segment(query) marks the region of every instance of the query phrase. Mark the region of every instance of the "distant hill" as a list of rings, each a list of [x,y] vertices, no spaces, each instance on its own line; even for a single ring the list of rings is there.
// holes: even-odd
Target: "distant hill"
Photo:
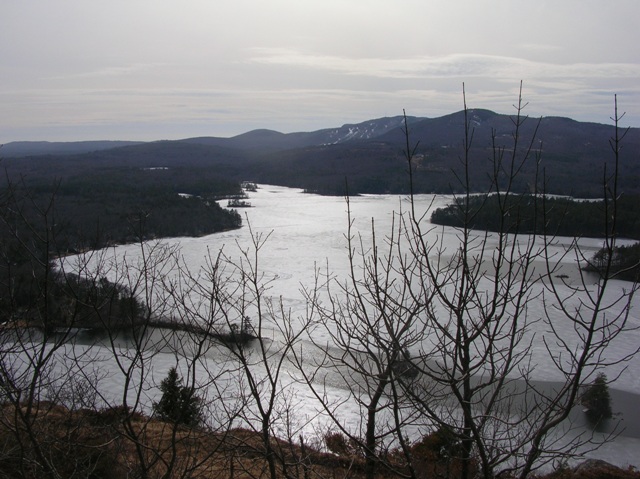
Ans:
[[[405,144],[402,116],[395,116],[311,132],[283,133],[265,129],[255,130],[230,138],[204,137],[134,144],[130,142],[26,143],[10,143],[0,150],[0,156],[6,159],[16,151],[25,152],[31,143],[31,149],[50,156],[43,162],[34,156],[29,165],[21,164],[20,169],[31,168],[33,175],[42,170],[37,164],[46,165],[49,170],[57,163],[56,174],[63,176],[67,166],[70,174],[89,168],[121,168],[163,167],[176,169],[185,178],[190,174],[208,178],[212,175],[232,181],[248,180],[298,187],[326,194],[343,194],[347,182],[351,193],[408,192],[406,162],[403,156]],[[597,197],[602,195],[603,164],[612,162],[609,140],[614,133],[614,126],[574,121],[568,118],[548,117],[540,119],[528,118],[520,131],[519,155],[532,142],[540,154],[540,175],[544,172],[548,192],[579,197]],[[416,191],[447,193],[463,189],[459,182],[464,132],[464,111],[437,118],[408,117],[411,145],[417,145],[414,178]],[[494,144],[507,161],[513,146],[513,117],[475,108],[466,113],[474,137],[469,154],[471,187],[475,191],[486,190],[491,172]],[[640,193],[640,129],[631,127],[624,138],[621,162],[620,187],[628,193]],[[515,187],[523,192],[533,188],[536,160],[532,158],[522,171]],[[69,149],[74,149],[75,157],[69,156]]]
[[[337,128],[324,129],[312,132],[299,132],[286,134],[271,130],[263,129],[255,130],[230,138],[202,137],[182,140],[183,142],[222,146],[247,150],[280,150],[341,144],[354,141],[375,139],[403,125],[403,116],[376,119],[356,124],[346,124]],[[416,122],[420,118],[408,117],[410,123]]]
[[[258,129],[229,138],[221,137],[197,137],[178,140],[177,142],[214,146],[244,150],[280,150],[322,145],[339,144],[356,140],[366,140],[373,139],[402,126],[403,122],[403,116],[376,119],[356,124],[346,124],[337,128],[324,129],[312,132],[281,133],[273,130],[265,129]],[[0,148],[0,158],[21,157],[45,155],[69,155],[89,153],[127,146],[133,146],[147,143],[154,144],[168,144],[165,140],[150,142],[116,141],[89,141],[67,142],[25,141],[7,143]],[[420,120],[420,118],[408,117],[410,123]]]
[[[139,144],[142,142],[124,141],[89,141],[67,142],[27,141],[19,141],[5,144],[0,149],[0,157],[22,157],[44,155],[67,155],[80,154],[126,146]]]

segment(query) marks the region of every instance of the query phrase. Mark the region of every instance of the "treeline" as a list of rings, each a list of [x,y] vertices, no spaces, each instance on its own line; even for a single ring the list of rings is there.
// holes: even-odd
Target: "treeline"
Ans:
[[[467,207],[465,197],[457,198],[454,203],[434,211],[431,216],[431,223],[455,227],[461,227],[465,224],[474,229],[525,234],[545,234],[578,237],[604,237],[611,234],[613,224],[603,219],[613,217],[614,213],[609,204],[607,212],[604,201],[580,201],[564,198],[550,198],[528,195],[512,195],[506,198],[498,195],[479,195],[469,197]],[[637,281],[640,277],[640,242],[630,246],[614,247],[611,262],[606,248],[599,250],[584,268],[588,270],[630,281]],[[617,201],[615,233],[617,237],[640,239],[640,213],[637,208],[639,196],[623,196]]]
[[[51,267],[47,273],[40,269],[37,275],[14,274],[9,276],[4,267],[0,285],[0,322],[20,328],[24,327],[37,328],[47,335],[62,331],[67,334],[74,328],[110,331],[130,330],[140,325],[148,316],[148,311],[144,303],[126,286],[114,283],[105,278],[83,278],[74,274],[64,274]]]
[[[59,254],[73,253],[88,248],[94,249],[114,244],[129,243],[154,238],[184,236],[199,236],[240,227],[242,223],[240,215],[235,211],[222,208],[215,200],[192,196],[185,196],[155,188],[143,187],[129,190],[117,189],[108,192],[96,187],[93,194],[89,191],[78,194],[69,194],[62,185],[56,189],[53,184],[49,190],[30,191],[27,199],[21,199],[20,214],[24,216],[25,224],[32,224],[43,209],[53,207],[51,218],[55,225],[56,245]],[[31,233],[25,230],[22,235]],[[18,223],[14,228],[21,228]]]
[[[557,198],[527,195],[515,195],[505,196],[494,194],[470,196],[467,203],[466,197],[458,197],[452,204],[434,211],[431,216],[431,223],[455,227],[466,225],[473,229],[528,234],[549,234],[563,236],[602,237],[611,232],[612,224],[604,221],[606,204],[602,201],[578,201],[566,198]],[[617,201],[616,222],[616,236],[640,240],[640,213],[637,208],[639,196],[623,196]],[[609,217],[614,213],[610,210]]]
[[[179,167],[91,168],[79,163],[76,169],[67,164],[58,170],[56,159],[9,161],[5,163],[5,182],[0,188],[0,307],[2,311],[0,322],[13,321],[49,330],[64,327],[116,328],[129,327],[139,322],[146,314],[136,297],[137,293],[103,278],[87,281],[69,274],[62,275],[56,267],[59,257],[116,244],[136,242],[154,238],[203,235],[241,227],[241,216],[235,211],[222,208],[215,200],[242,193],[239,183],[222,179],[214,171],[200,172]]]
[[[34,199],[17,198],[15,190],[9,197],[4,190],[0,212],[0,323],[6,327],[22,328],[26,327],[35,328],[49,335],[62,328],[84,328],[117,330],[130,328],[140,323],[148,314],[147,309],[138,297],[138,293],[123,284],[117,284],[100,275],[82,276],[82,270],[72,273],[60,268],[60,255],[68,252],[69,238],[57,230],[58,221],[53,200],[46,204],[33,204]]]
[[[97,248],[116,243],[128,243],[155,238],[185,236],[201,236],[240,227],[242,223],[240,215],[236,211],[223,209],[216,201],[194,196],[181,196],[170,192],[147,189],[134,192],[116,192],[107,199],[100,195],[92,196],[70,196],[60,195],[57,201],[63,229],[70,251],[80,250],[84,246]]]
[[[18,208],[25,220],[23,224],[32,224],[45,208],[53,201],[58,248],[61,254],[78,251],[84,248],[98,248],[117,243],[126,243],[153,238],[181,236],[199,236],[241,227],[241,217],[237,212],[221,208],[215,200],[240,194],[242,190],[238,182],[228,180],[209,168],[163,167],[91,167],[80,163],[75,171],[64,159],[61,170],[56,168],[58,161],[50,159],[50,163],[30,158],[23,163],[12,161],[6,162],[7,182],[0,190],[2,196],[20,198]]]
[[[93,202],[70,201],[68,197],[43,190],[30,190],[23,184],[17,185],[9,184],[0,190],[0,323],[7,327],[21,328],[26,327],[35,328],[47,335],[53,334],[61,328],[123,329],[136,326],[147,313],[136,292],[124,285],[111,282],[107,278],[93,275],[87,278],[79,274],[66,272],[59,267],[62,256],[75,252],[75,248],[83,249],[103,245],[109,235],[94,239],[93,244],[85,243],[82,230],[82,220],[90,221],[87,216],[91,208],[98,204]],[[98,214],[110,205],[104,204],[95,207],[93,213]]]
[[[640,279],[640,243],[636,243],[632,245],[615,247],[611,256],[605,248],[600,249],[594,256],[584,270],[598,272],[605,275],[608,270],[609,276],[619,279],[638,282]]]

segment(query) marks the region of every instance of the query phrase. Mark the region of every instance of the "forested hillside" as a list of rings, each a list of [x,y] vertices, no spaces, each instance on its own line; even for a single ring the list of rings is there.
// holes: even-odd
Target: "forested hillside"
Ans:
[[[129,290],[133,285],[114,284],[102,277],[89,280],[70,274],[61,275],[55,266],[57,258],[72,253],[77,253],[118,243],[130,243],[158,237],[199,236],[241,227],[241,216],[235,211],[222,208],[216,200],[243,194],[240,185],[221,176],[215,169],[194,165],[167,164],[161,157],[150,159],[139,158],[129,162],[111,161],[107,152],[104,157],[90,160],[83,156],[63,157],[43,157],[4,160],[5,177],[0,188],[0,287],[0,322],[13,320],[50,329],[62,327],[130,327],[140,321],[145,311],[138,301],[137,292]],[[69,324],[69,311],[74,311],[73,324]],[[43,308],[50,310],[44,319],[40,313]],[[108,310],[109,322],[104,322],[104,310]],[[91,302],[92,297],[96,305],[89,307],[82,306]]]
[[[603,201],[576,201],[571,199],[525,195],[500,196],[495,194],[473,196],[468,199],[458,198],[449,206],[435,210],[431,216],[431,223],[449,226],[460,227],[465,224],[474,229],[490,231],[506,231],[514,233],[528,234],[532,233],[565,236],[594,237],[605,237],[613,224],[605,222],[605,206]],[[617,236],[640,240],[640,215],[637,210],[636,206],[640,200],[639,196],[624,196],[617,202],[616,225]]]
[[[200,165],[172,163],[159,157],[149,158],[133,154],[120,160],[112,158],[108,152],[87,156],[60,157],[48,156],[25,159],[3,159],[6,177],[2,190],[5,199],[13,195],[22,197],[20,214],[32,220],[53,201],[60,250],[76,250],[84,246],[99,247],[109,244],[136,241],[142,238],[177,236],[196,236],[239,227],[242,222],[238,213],[221,208],[214,200],[241,194],[239,183],[228,179],[216,169]]]
[[[405,158],[407,136],[398,116],[313,132],[284,134],[268,130],[258,130],[231,138],[193,138],[180,141],[157,141],[109,148],[110,143],[94,142],[73,144],[9,144],[1,153],[29,149],[51,153],[46,155],[0,159],[6,174],[4,197],[19,192],[22,199],[20,213],[29,219],[43,211],[54,198],[57,247],[61,252],[155,237],[201,235],[241,226],[240,215],[219,207],[215,200],[242,194],[239,183],[244,180],[302,188],[310,192],[335,195],[367,193],[409,193],[409,166]],[[578,122],[565,118],[524,119],[519,129],[518,152],[503,148],[512,138],[513,118],[486,110],[467,110],[469,139],[467,161],[463,164],[464,111],[433,119],[407,117],[410,145],[413,149],[411,167],[413,191],[443,193],[490,191],[499,164],[530,149],[529,160],[523,165],[509,187],[519,194],[535,191],[591,198],[603,197],[602,180],[605,168],[612,169],[609,141],[614,131],[612,126]],[[620,155],[618,189],[624,194],[619,218],[635,211],[627,198],[640,194],[640,128],[626,131]],[[601,225],[590,225],[587,205],[568,207],[556,201],[548,210],[547,227],[560,234],[601,235]],[[495,229],[496,217],[488,200],[472,219],[477,228]],[[510,219],[522,231],[530,231],[543,220],[529,215],[524,208]],[[455,225],[455,208],[436,213],[433,221]],[[623,236],[639,237],[633,218],[625,222]],[[84,147],[95,150],[74,155],[59,155],[56,151],[81,151]]]
[[[344,194],[347,183],[350,193],[407,193],[407,167],[404,157],[407,142],[398,116],[313,132],[285,134],[270,130],[257,130],[230,138],[201,137],[175,141],[161,141],[85,153],[74,157],[56,156],[20,159],[23,172],[34,168],[52,175],[67,174],[69,169],[90,169],[162,167],[185,168],[179,173],[183,179],[189,176],[223,179],[235,182],[246,180],[296,187],[323,194]],[[512,117],[485,110],[469,110],[467,115],[470,137],[468,170],[464,171],[460,160],[464,153],[462,141],[465,129],[465,117],[462,111],[434,119],[409,117],[408,122],[411,148],[416,147],[413,157],[413,184],[415,192],[453,193],[465,189],[458,179],[468,175],[472,192],[486,191],[490,183],[495,159],[507,160],[514,152],[502,147],[510,142],[513,126]],[[526,162],[513,186],[518,193],[533,191],[535,182],[544,182],[547,193],[590,198],[601,198],[604,167],[612,169],[609,142],[615,128],[609,125],[578,122],[565,117],[527,118],[519,129],[519,146],[521,150],[531,148],[535,161]],[[640,194],[640,128],[627,130],[621,154],[619,188],[627,194]]]

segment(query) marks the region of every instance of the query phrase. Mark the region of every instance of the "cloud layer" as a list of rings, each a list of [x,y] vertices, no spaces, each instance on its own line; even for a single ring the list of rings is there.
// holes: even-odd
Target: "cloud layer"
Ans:
[[[3,66],[0,85],[0,140],[153,139],[207,135],[228,136],[260,127],[286,131],[311,130],[400,113],[404,108],[414,115],[434,117],[462,109],[462,81],[466,86],[468,105],[510,113],[522,79],[531,115],[562,115],[581,120],[607,122],[612,112],[613,95],[617,93],[629,124],[640,127],[640,59],[635,51],[640,37],[634,21],[640,17],[640,4],[635,0],[619,0],[612,7],[593,0],[536,1],[526,4],[504,0],[417,1],[310,0],[301,3],[293,0],[216,2],[187,0],[183,3],[115,0],[103,4],[73,0],[62,3],[26,0],[5,5],[0,22],[0,60]]]

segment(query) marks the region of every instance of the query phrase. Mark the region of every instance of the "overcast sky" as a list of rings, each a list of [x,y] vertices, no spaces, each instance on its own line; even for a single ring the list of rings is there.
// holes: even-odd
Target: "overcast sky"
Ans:
[[[624,125],[640,126],[640,0],[249,0],[0,0],[0,143],[19,140],[65,141],[95,139],[158,140],[203,136],[231,136],[260,127],[286,132],[309,131],[403,113],[434,118],[463,109],[462,83],[466,83],[467,106],[511,114],[521,80],[530,116],[557,115],[610,124],[615,93],[625,114]]]

